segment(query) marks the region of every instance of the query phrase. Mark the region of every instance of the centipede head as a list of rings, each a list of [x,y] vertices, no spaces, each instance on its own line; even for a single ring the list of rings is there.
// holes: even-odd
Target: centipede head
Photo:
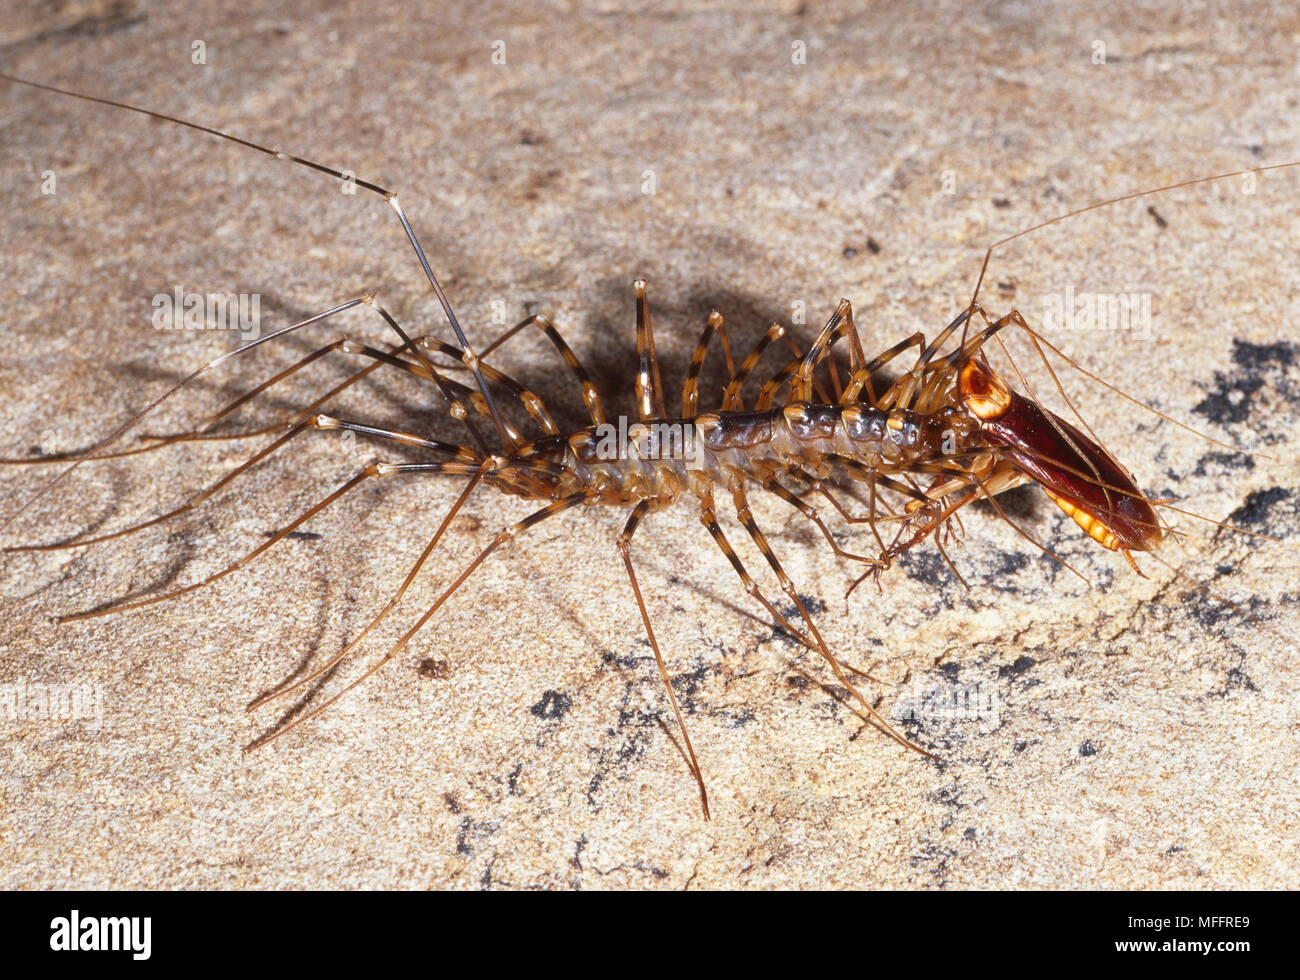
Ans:
[[[1104,448],[1066,421],[1013,389],[979,355],[964,362],[959,373],[959,393],[964,408],[979,421],[984,437],[1001,451],[1002,458],[1039,485],[1087,534],[1105,548],[1122,552],[1136,570],[1130,551],[1153,551],[1164,535],[1152,504],[1128,473]]]

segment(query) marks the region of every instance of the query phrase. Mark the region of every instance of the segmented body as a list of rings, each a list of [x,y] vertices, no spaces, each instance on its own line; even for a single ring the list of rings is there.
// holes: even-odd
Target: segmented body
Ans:
[[[794,402],[763,411],[706,413],[690,419],[652,420],[629,430],[632,445],[640,447],[610,460],[601,448],[609,436],[598,427],[588,427],[570,435],[550,436],[524,447],[524,458],[554,461],[564,470],[555,480],[553,494],[558,497],[589,487],[597,492],[596,502],[619,506],[651,499],[667,506],[680,496],[702,487],[732,487],[738,480],[764,484],[793,470],[823,480],[837,475],[836,461],[854,466],[854,475],[921,473],[925,464],[944,458],[945,436],[951,446],[953,432],[963,432],[962,450],[983,444],[972,421],[952,405],[927,414],[905,409],[882,410],[870,406]],[[686,430],[695,448],[665,450],[665,441],[654,432]]]

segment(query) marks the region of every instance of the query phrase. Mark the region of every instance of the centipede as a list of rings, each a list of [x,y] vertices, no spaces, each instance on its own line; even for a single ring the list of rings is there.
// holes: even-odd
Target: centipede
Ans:
[[[252,752],[308,724],[397,658],[494,554],[558,515],[599,507],[627,514],[614,546],[678,734],[703,819],[711,819],[706,761],[696,752],[636,566],[638,534],[649,515],[671,508],[691,508],[734,572],[739,588],[774,624],[818,657],[862,718],[902,751],[938,760],[936,751],[893,726],[866,689],[871,679],[831,647],[750,505],[762,493],[788,504],[855,573],[850,588],[885,589],[892,565],[913,549],[933,546],[959,579],[947,549],[977,502],[1056,558],[998,506],[999,496],[1023,484],[1037,486],[1091,540],[1143,575],[1139,561],[1178,533],[1161,514],[1169,502],[1152,498],[1077,412],[1073,421],[1046,406],[1029,385],[1003,340],[1012,333],[1026,339],[1054,380],[1053,359],[1109,389],[1016,311],[990,313],[980,299],[990,259],[1001,246],[1080,214],[1183,187],[1300,165],[1290,162],[1205,176],[1113,197],[1043,221],[989,244],[966,306],[931,337],[918,331],[875,353],[864,347],[849,299],[840,300],[810,343],[802,344],[777,323],[737,357],[721,310],[706,318],[678,393],[664,384],[646,280],[633,278],[630,295],[635,327],[635,418],[613,417],[598,386],[551,316],[533,312],[480,349],[469,338],[396,192],[310,158],[148,108],[1,73],[2,81],[184,129],[358,188],[390,209],[451,331],[449,340],[403,326],[372,292],[359,295],[253,340],[198,366],[85,451],[5,460],[5,464],[63,464],[61,471],[4,516],[0,529],[14,534],[32,503],[57,492],[78,469],[196,441],[263,437],[268,441],[214,482],[179,505],[128,526],[51,542],[25,540],[5,547],[9,554],[90,548],[176,522],[270,457],[292,451],[302,440],[346,433],[414,456],[371,462],[238,557],[193,583],[58,616],[62,624],[121,614],[182,598],[239,572],[360,489],[407,476],[459,480],[455,501],[424,532],[428,541],[395,590],[340,649],[250,702],[250,712],[300,696],[345,667],[357,672],[340,690],[247,745]],[[353,309],[376,319],[392,340],[385,348],[345,337],[315,348],[288,367],[245,387],[240,395],[183,432],[147,432],[156,410],[199,380],[221,372],[253,372],[258,349],[317,332]],[[426,394],[428,412],[460,427],[459,442],[390,428],[331,409],[343,392],[375,376],[413,378]],[[541,334],[560,359],[586,413],[585,424],[565,428],[540,395],[490,360],[511,337],[531,331]],[[529,515],[499,529],[463,568],[436,571],[439,546],[469,499],[483,493],[513,496],[537,505]],[[218,425],[325,358],[350,364],[345,380],[254,429],[222,434]],[[446,583],[392,643],[366,659],[366,640],[397,612],[417,579],[443,575]],[[765,588],[740,555],[719,518],[728,509],[777,584]],[[709,357],[724,359],[726,381],[718,405],[705,405],[700,376]],[[832,531],[825,518],[840,519],[865,543],[851,552]],[[1113,388],[1118,396],[1176,425],[1182,424]],[[994,366],[997,351],[1011,368]]]

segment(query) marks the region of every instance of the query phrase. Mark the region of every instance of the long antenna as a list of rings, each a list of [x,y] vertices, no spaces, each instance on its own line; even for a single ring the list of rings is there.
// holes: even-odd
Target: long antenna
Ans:
[[[317,162],[187,120],[129,104],[66,89],[0,72],[0,79],[32,88],[129,111],[189,128],[329,175],[339,180],[352,183],[381,196],[393,208],[464,353],[464,361],[472,370],[496,427],[502,446],[512,446],[502,416],[495,404],[477,357],[469,343],[447,298],[399,202],[395,192]],[[487,446],[467,416],[466,422],[475,441],[484,453],[488,452]]]
[[[1185,187],[1222,180],[1234,177],[1300,166],[1300,160],[1244,169],[1191,179],[1137,191],[1114,197],[1084,206],[1033,225],[992,243],[987,249],[968,309],[973,311],[993,252],[1002,245],[1078,215],[1119,203]]]

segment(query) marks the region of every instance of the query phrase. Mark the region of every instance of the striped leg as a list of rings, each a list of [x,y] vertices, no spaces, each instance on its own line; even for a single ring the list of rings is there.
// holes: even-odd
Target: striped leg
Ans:
[[[710,315],[703,333],[696,347],[682,390],[682,418],[691,419],[696,416],[698,407],[698,380],[709,346],[714,335],[718,335],[723,349],[729,381],[736,376],[735,366],[722,315],[715,310]]]
[[[667,418],[663,397],[663,390],[657,357],[655,351],[651,319],[646,296],[646,281],[638,279],[633,284],[636,297],[636,322],[638,365],[636,388],[639,419],[643,422]]]
[[[856,371],[865,361],[860,339],[853,321],[851,304],[847,299],[843,299],[830,319],[801,361],[791,380],[791,401],[809,401],[812,395],[812,378],[815,368],[829,353],[831,347],[842,337],[850,337],[850,371]]]
[[[172,599],[207,586],[239,570],[263,554],[303,524],[354,489],[367,481],[402,473],[446,473],[469,474],[477,472],[478,464],[458,462],[400,464],[388,463],[372,463],[275,533],[266,541],[224,568],[195,583],[164,593],[128,602],[117,603],[98,609],[59,617],[59,622],[84,620],[144,607]]]
[[[322,713],[377,672],[397,655],[487,558],[502,545],[545,520],[575,506],[589,501],[594,496],[590,490],[583,490],[553,502],[512,525],[502,529],[484,549],[476,556],[409,630],[377,661],[335,695],[314,709],[296,718],[282,729],[250,745],[250,750],[281,736]]]
[[[398,589],[379,613],[369,622],[365,628],[322,666],[303,678],[283,685],[255,699],[247,708],[250,712],[271,701],[279,699],[320,679],[337,667],[398,604],[434,550],[453,519],[484,475],[484,470],[481,466],[475,473],[440,523],[435,533],[408,573]],[[248,749],[252,750],[268,743],[284,734],[289,728],[282,727],[249,744]]]
[[[807,519],[818,527],[837,556],[859,563],[875,566],[881,564],[880,560],[847,552],[836,542],[815,508],[799,496],[782,485],[774,478],[763,483],[763,487],[793,506]]]
[[[563,339],[558,330],[545,314],[536,314],[526,318],[510,329],[486,348],[481,356],[485,357],[527,326],[534,326],[543,331],[579,382],[583,398],[593,425],[603,424],[606,419],[598,391],[584,367],[567,343]]]
[[[744,361],[725,389],[721,409],[725,411],[743,411],[742,387],[755,368],[762,355],[772,343],[786,334],[781,324],[773,323]]]

